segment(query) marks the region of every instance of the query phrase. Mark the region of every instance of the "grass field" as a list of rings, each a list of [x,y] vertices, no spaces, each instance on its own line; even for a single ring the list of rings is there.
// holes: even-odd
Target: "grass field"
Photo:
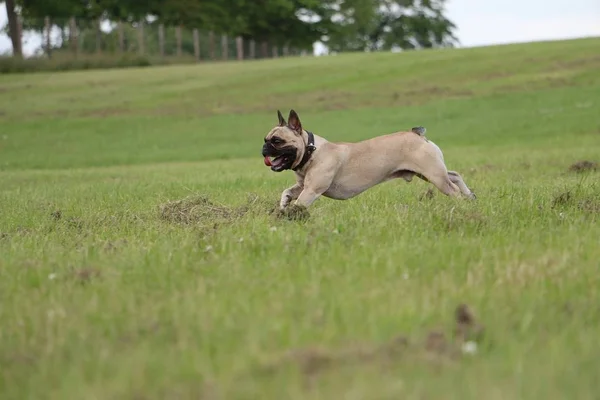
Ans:
[[[600,170],[569,168],[580,161],[600,162],[600,38],[470,49],[425,51],[402,54],[360,54],[193,66],[0,76],[0,398],[12,399],[597,399],[600,370]],[[454,200],[437,193],[427,197],[428,183],[389,181],[347,202],[319,198],[310,209],[311,218],[303,223],[279,219],[268,213],[294,179],[291,172],[276,174],[264,166],[260,151],[264,135],[276,122],[276,109],[286,112],[296,109],[306,128],[331,140],[355,141],[421,124],[443,150],[449,168],[460,172],[479,197],[476,202]],[[462,352],[463,331],[478,345],[475,353]],[[455,318],[458,305],[468,304],[475,316]]]

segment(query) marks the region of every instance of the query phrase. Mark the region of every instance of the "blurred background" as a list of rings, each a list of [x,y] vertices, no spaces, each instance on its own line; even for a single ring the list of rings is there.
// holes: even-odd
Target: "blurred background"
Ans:
[[[233,60],[306,55],[324,55],[350,51],[397,51],[436,47],[464,47],[545,40],[565,39],[600,35],[600,0],[503,0],[279,0],[259,1],[237,0],[156,0],[144,2],[129,0],[10,0],[0,4],[0,54],[6,58],[14,54],[28,58],[37,57],[64,61],[77,57],[113,57],[120,66],[130,61],[135,64],[181,63],[208,60]]]

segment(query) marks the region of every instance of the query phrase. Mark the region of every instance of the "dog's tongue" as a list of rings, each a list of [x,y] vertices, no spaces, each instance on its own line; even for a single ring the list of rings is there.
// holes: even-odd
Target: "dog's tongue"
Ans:
[[[269,157],[268,156],[264,158],[264,163],[266,166],[270,166],[272,165]]]

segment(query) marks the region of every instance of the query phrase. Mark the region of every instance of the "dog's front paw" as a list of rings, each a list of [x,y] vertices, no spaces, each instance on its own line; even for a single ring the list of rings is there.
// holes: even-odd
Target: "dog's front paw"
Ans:
[[[287,207],[285,209],[279,210],[278,216],[290,220],[298,221],[302,221],[307,220],[310,216],[310,214],[306,208],[306,207],[294,204]]]

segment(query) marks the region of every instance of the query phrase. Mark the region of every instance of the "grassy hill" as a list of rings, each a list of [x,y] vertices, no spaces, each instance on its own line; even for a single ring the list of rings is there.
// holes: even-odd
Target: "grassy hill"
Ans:
[[[488,47],[386,54],[362,54],[118,70],[0,76],[0,394],[2,398],[262,398],[442,398],[446,399],[593,398],[597,392],[600,321],[599,301],[600,171],[585,166],[600,161],[600,58],[597,54],[600,38]],[[389,181],[349,201],[317,200],[306,223],[279,220],[268,213],[294,179],[291,172],[276,174],[264,166],[260,152],[264,135],[276,122],[276,109],[286,112],[296,109],[306,128],[331,140],[354,141],[418,125],[442,148],[449,168],[460,172],[479,197],[475,204],[428,193],[426,182]],[[485,329],[474,354],[464,354],[455,336],[455,309],[465,302]]]

